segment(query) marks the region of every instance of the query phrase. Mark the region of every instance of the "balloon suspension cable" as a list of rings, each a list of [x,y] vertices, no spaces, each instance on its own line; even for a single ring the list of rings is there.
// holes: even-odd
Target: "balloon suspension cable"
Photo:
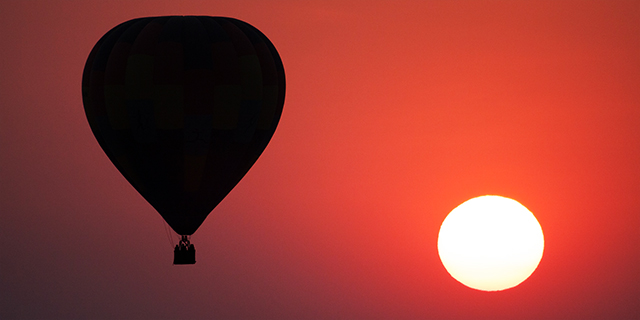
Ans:
[[[168,239],[171,246],[172,247],[174,247],[175,243],[172,235],[172,231],[164,219],[163,220],[164,228]]]
[[[195,249],[194,245],[190,243],[191,235],[181,235],[181,239],[179,243],[175,246],[174,253],[174,260],[173,265],[191,264],[195,264]]]

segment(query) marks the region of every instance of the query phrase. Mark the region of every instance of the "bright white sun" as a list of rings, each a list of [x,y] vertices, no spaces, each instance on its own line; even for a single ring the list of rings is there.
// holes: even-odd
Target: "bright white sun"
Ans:
[[[488,195],[470,199],[452,210],[442,223],[438,238],[438,250],[442,263],[451,276],[466,286],[483,291],[497,291],[515,287],[529,277],[537,267],[542,257],[544,245],[544,240],[541,227],[534,215],[525,207],[515,200],[495,195]]]

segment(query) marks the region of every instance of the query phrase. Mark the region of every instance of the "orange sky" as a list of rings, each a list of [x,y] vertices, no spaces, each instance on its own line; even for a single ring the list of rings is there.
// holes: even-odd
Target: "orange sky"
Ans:
[[[4,246],[0,261],[0,318],[213,318],[236,319],[623,319],[640,318],[640,173],[640,4],[636,1],[284,1],[9,1],[0,2],[0,186],[0,238]],[[172,248],[160,215],[126,182],[100,149],[88,126],[82,105],[80,83],[86,57],[97,40],[116,24],[136,17],[171,14],[230,16],[249,22],[268,36],[281,54],[287,77],[287,95],[280,125],[263,155],[231,194],[218,206],[192,238],[199,252],[195,266],[171,266]],[[546,244],[543,258],[535,274],[518,287],[497,294],[469,290],[449,276],[439,260],[436,245],[438,229],[446,214],[465,200],[483,194],[498,194],[518,200],[536,215],[544,231]]]

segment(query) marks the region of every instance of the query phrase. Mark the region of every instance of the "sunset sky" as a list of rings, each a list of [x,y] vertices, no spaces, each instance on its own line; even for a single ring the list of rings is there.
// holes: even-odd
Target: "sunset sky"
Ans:
[[[636,1],[349,1],[62,1],[1,0],[0,7],[0,177],[0,318],[7,319],[524,319],[640,319],[640,3]],[[82,106],[81,79],[87,56],[98,39],[114,26],[131,18],[162,15],[203,15],[232,17],[248,22],[268,36],[283,59],[288,88],[281,121],[268,147],[248,174],[206,220],[192,238],[198,252],[194,266],[172,266],[174,236],[169,240],[162,218],[124,179],[100,148],[90,129]],[[492,193],[516,199],[535,214],[545,234],[544,255],[537,270],[522,284],[506,291],[489,293],[469,289],[452,278],[439,260],[436,241],[441,223],[451,210],[469,198]]]

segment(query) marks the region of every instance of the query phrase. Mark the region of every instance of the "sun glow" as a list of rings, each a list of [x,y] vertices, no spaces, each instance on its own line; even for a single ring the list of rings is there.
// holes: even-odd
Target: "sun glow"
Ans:
[[[529,277],[537,267],[542,257],[544,245],[544,240],[541,227],[534,215],[525,207],[515,200],[499,196],[489,195],[470,199],[463,203],[450,212],[443,222],[438,237],[438,250],[442,263],[451,276],[468,287],[486,291],[497,291],[515,287]]]

